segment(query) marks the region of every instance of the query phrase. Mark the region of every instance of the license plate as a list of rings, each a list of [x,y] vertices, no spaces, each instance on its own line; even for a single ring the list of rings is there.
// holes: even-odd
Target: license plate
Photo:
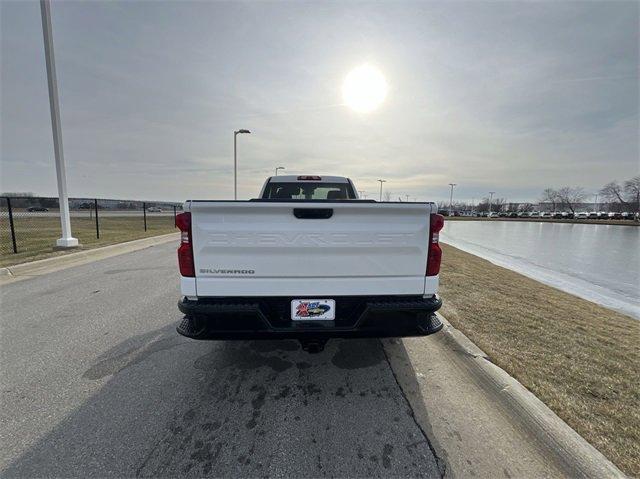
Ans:
[[[300,321],[319,320],[335,320],[335,300],[329,299],[297,299],[291,301],[291,319]]]

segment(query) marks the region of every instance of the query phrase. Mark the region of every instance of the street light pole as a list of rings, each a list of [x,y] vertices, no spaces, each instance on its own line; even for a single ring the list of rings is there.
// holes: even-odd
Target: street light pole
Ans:
[[[383,183],[387,181],[383,179],[379,179],[376,181],[380,182],[380,195],[379,200],[381,203],[382,199],[382,193]]]
[[[489,214],[491,214],[492,204],[492,198],[495,193],[496,192],[489,192],[490,196],[489,203]]]
[[[454,187],[458,184],[453,183],[449,183],[450,188],[451,186],[450,199],[449,216],[453,215],[452,214],[452,207],[453,191]]]
[[[234,131],[234,200],[237,200],[237,134],[248,134],[251,132],[245,129],[242,129]]]
[[[53,45],[50,5],[50,0],[40,0],[43,35],[50,107],[55,161],[62,235],[56,242],[56,246],[62,248],[78,247],[78,240],[72,236],[71,230],[65,166],[62,140],[57,83]]]
[[[282,166],[280,166],[275,168],[275,176],[278,176],[278,171],[282,169],[283,170],[286,168]]]
[[[598,195],[596,192],[595,197],[595,210],[597,213],[598,209]]]

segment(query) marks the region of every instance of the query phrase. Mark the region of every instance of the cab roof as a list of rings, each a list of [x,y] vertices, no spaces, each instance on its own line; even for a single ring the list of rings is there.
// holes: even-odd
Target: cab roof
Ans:
[[[268,181],[274,183],[296,183],[300,182],[307,181],[318,183],[349,183],[348,178],[339,176],[311,175],[280,175],[278,176],[272,176],[268,178]]]

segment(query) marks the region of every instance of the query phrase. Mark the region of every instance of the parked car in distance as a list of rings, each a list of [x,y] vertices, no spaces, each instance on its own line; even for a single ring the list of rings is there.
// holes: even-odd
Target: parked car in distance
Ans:
[[[622,213],[618,212],[609,212],[608,214],[608,218],[611,219],[622,219]]]
[[[81,203],[77,208],[77,209],[82,210],[91,210],[95,208],[95,203],[93,202],[83,202],[85,203]],[[103,205],[102,207],[99,203],[97,206],[98,209],[103,209]]]
[[[580,212],[576,215],[576,219],[588,219],[589,217],[589,213],[585,212]]]
[[[539,216],[541,218],[549,218],[551,217],[551,213],[547,212],[541,212]]]
[[[496,218],[500,216],[500,214],[496,212],[492,212],[488,214],[488,217],[491,218]]]
[[[147,212],[162,212],[163,210],[161,208],[157,207],[149,207],[148,209],[147,207]]]
[[[627,212],[623,212],[622,214],[621,212],[621,218],[627,220],[634,220],[636,216],[634,213]]]
[[[573,219],[575,217],[574,213],[570,212],[562,212],[562,218],[565,219]]]
[[[48,208],[36,206],[34,206],[27,208],[27,211],[30,212],[47,212],[49,211]]]
[[[588,214],[588,218],[591,219],[598,219],[598,213],[596,212],[589,212]]]
[[[540,217],[540,212],[534,211],[533,211],[529,213],[529,217],[536,218]]]

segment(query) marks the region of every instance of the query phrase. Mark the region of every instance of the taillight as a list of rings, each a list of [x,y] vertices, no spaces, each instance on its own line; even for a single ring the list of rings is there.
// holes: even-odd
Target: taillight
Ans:
[[[435,276],[439,274],[442,255],[442,251],[439,245],[439,233],[442,229],[444,225],[444,216],[437,214],[430,214],[430,227],[426,276]]]
[[[191,212],[184,212],[176,215],[176,226],[181,230],[181,242],[177,251],[179,267],[181,276],[188,277],[195,277],[195,271],[191,238]]]

